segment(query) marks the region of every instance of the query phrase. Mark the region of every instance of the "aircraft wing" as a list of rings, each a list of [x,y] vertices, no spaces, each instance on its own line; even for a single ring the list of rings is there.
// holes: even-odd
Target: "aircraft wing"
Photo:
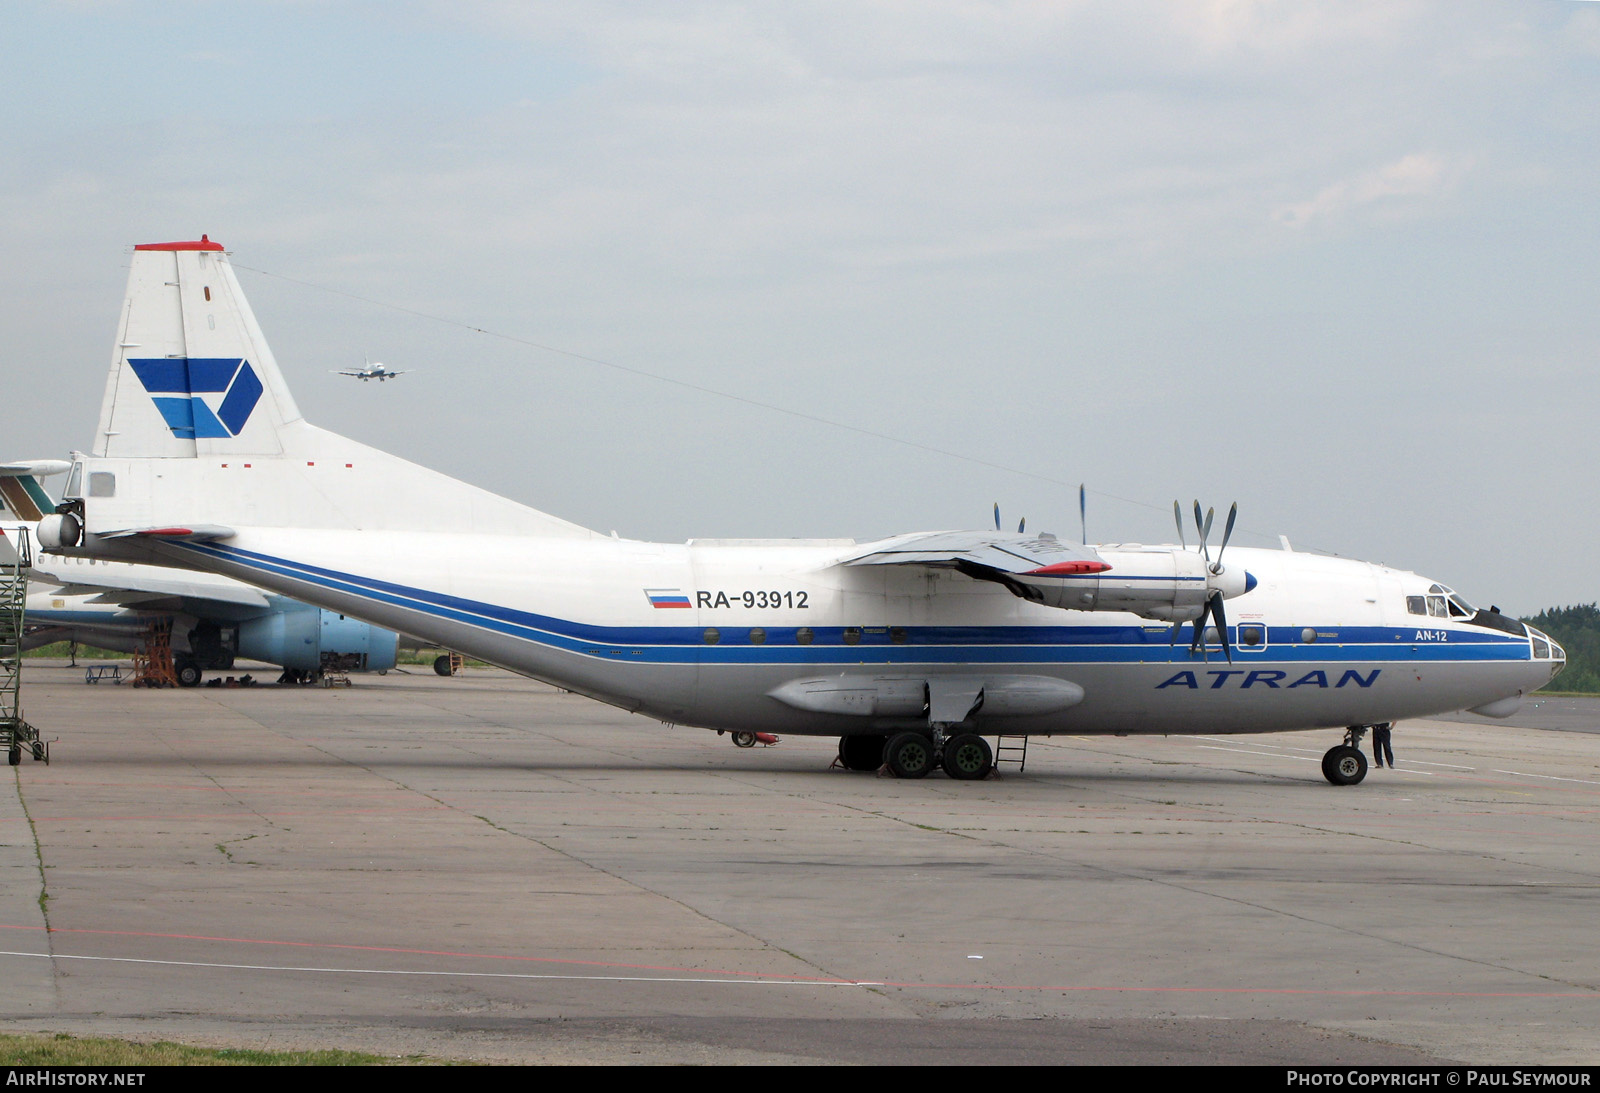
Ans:
[[[96,603],[118,603],[128,606],[161,598],[177,598],[208,601],[263,610],[270,606],[266,596],[259,590],[227,578],[214,575],[176,571],[157,572],[154,567],[145,567],[117,566],[92,568],[46,556],[32,570],[34,577],[63,585],[59,593],[64,596],[96,594]]]
[[[1017,576],[1062,576],[1103,572],[1111,568],[1092,548],[1063,543],[1053,537],[974,531],[915,533],[867,544],[839,561],[842,566],[904,565],[959,569],[972,575]]]

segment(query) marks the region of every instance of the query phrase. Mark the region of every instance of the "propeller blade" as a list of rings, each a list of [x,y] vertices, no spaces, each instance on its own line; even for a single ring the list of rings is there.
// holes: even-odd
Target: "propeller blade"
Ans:
[[[1200,504],[1197,499],[1194,503],[1194,511],[1195,521],[1200,540],[1200,548],[1209,568],[1210,560],[1207,542],[1214,515],[1214,509],[1210,509],[1202,521]]]
[[[1082,541],[1083,545],[1087,545],[1086,515],[1086,492],[1084,484],[1080,483],[1080,518],[1082,530]]]
[[[1024,516],[1019,522],[1019,525],[1017,530],[1019,534],[1023,533],[1025,529],[1026,520]]]
[[[1219,589],[1211,593],[1209,603],[1211,611],[1228,663],[1232,664],[1231,651],[1231,646],[1228,635],[1224,609],[1224,599]]]
[[[1230,509],[1225,527],[1224,536],[1219,549],[1219,553],[1212,573],[1222,573],[1222,557],[1234,528],[1237,511],[1237,503],[1233,503]]]
[[[1175,521],[1179,535],[1181,547],[1186,550],[1187,546],[1184,534],[1181,508],[1178,501],[1174,499],[1173,508]]]
[[[1001,530],[1000,508],[997,500],[994,504],[994,520],[995,528],[997,532]]]

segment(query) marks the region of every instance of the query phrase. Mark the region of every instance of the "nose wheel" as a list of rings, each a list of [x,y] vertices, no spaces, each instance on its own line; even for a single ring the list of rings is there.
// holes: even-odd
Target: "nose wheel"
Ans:
[[[1322,770],[1326,780],[1335,785],[1352,785],[1360,783],[1367,773],[1368,765],[1365,755],[1352,743],[1345,743],[1330,749],[1324,756],[1322,762]]]

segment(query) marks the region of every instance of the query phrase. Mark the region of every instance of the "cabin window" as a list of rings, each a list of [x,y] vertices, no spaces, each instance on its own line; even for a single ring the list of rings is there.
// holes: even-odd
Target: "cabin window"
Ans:
[[[811,644],[814,640],[814,631],[808,627],[801,627],[796,630],[795,638],[798,644],[805,645]]]
[[[848,627],[843,630],[842,639],[846,645],[854,645],[859,643],[861,638],[861,629],[858,627]]]
[[[89,475],[89,497],[104,498],[114,497],[116,488],[115,475],[110,472],[94,472]]]
[[[1247,647],[1253,647],[1260,646],[1265,638],[1262,628],[1254,626],[1245,626],[1240,628],[1238,632],[1240,645]]]
[[[703,634],[703,640],[706,645],[716,645],[720,640],[721,636],[720,631],[716,628],[706,628]]]
[[[902,627],[891,627],[889,631],[891,642],[898,644],[905,644],[908,640],[908,632],[906,628]]]
[[[764,644],[767,639],[767,634],[763,627],[752,628],[749,632],[749,640],[751,644],[757,645]]]

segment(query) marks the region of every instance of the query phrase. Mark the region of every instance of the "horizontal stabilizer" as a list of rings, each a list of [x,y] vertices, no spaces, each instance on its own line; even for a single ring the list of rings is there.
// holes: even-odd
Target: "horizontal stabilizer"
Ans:
[[[40,459],[42,460],[20,460],[0,464],[0,477],[17,477],[27,475],[42,477],[63,473],[70,469],[71,462],[63,460]]]
[[[84,572],[88,567],[72,564],[47,556],[33,572],[35,577],[61,584],[60,595],[81,595],[91,593],[123,592],[169,596],[265,610],[269,605],[266,595],[256,589],[228,578],[210,574],[166,571],[144,566],[103,566]]]
[[[220,525],[202,524],[188,524],[124,529],[100,534],[100,538],[113,539],[133,537],[145,537],[173,541],[204,542],[233,537],[236,533],[234,529]]]
[[[122,591],[108,591],[85,600],[87,604],[119,606],[129,608],[152,605],[159,602],[172,601],[173,597],[147,592],[136,592],[129,590]]]

